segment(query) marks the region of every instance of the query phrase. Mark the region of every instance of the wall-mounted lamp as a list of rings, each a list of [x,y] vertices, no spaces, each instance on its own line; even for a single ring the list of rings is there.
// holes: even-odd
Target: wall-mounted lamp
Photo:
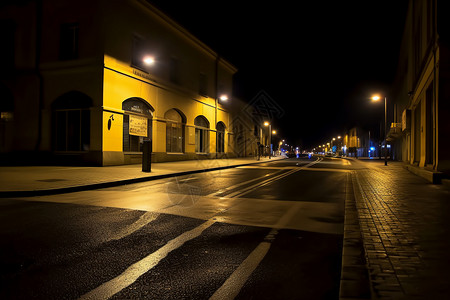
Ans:
[[[109,117],[108,124],[108,130],[110,130],[112,125],[112,121],[114,121],[114,115],[113,114]]]

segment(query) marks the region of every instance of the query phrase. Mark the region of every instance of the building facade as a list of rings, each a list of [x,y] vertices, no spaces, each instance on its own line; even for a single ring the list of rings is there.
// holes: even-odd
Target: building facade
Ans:
[[[0,86],[2,94],[0,151],[3,159],[33,157],[39,160],[77,162],[104,166],[137,163],[141,162],[143,141],[151,139],[153,147],[152,160],[156,162],[236,156],[252,153],[252,144],[242,151],[239,142],[254,140],[249,130],[243,130],[251,121],[239,113],[238,104],[232,98],[232,81],[236,68],[175,22],[144,0],[79,0],[75,1],[31,0],[2,6],[0,13],[3,34],[8,46],[2,49]]]
[[[389,135],[395,146],[397,158],[407,162],[409,169],[418,173],[434,182],[439,181],[439,177],[450,174],[450,125],[449,121],[450,115],[450,46],[449,23],[447,13],[448,4],[441,0],[410,0],[399,58],[397,77],[393,89],[391,99],[394,106],[394,118]]]

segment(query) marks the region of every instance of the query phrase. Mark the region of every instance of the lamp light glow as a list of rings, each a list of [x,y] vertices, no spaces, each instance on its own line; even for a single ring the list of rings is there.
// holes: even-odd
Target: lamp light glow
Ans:
[[[152,65],[156,62],[155,61],[154,57],[150,56],[146,56],[143,58],[143,62],[147,65]]]

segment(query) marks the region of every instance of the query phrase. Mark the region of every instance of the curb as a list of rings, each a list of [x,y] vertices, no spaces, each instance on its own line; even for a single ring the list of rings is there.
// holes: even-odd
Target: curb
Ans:
[[[365,255],[364,245],[359,222],[359,218],[356,203],[356,190],[353,182],[356,172],[352,171],[347,179],[346,194],[348,197],[345,202],[344,234],[343,241],[342,264],[341,273],[339,300],[362,300],[371,299],[372,293]]]
[[[69,193],[113,187],[122,185],[138,183],[166,178],[212,171],[233,168],[241,166],[256,164],[260,163],[271,162],[269,161],[255,161],[257,162],[252,162],[234,165],[204,169],[177,172],[165,174],[157,175],[113,181],[98,183],[52,189],[40,190],[16,191],[0,191],[0,198],[19,197],[28,197],[52,195]],[[283,160],[287,158],[285,158],[277,160]]]

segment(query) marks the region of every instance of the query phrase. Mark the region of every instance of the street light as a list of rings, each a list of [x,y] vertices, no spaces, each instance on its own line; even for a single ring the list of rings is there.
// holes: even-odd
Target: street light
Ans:
[[[154,57],[150,56],[146,56],[143,58],[143,62],[147,65],[152,65],[156,62],[155,61]]]
[[[223,94],[218,98],[222,101],[227,101],[228,100],[228,96],[225,94]]]
[[[385,109],[384,116],[384,139],[385,157],[385,166],[387,166],[387,144],[386,140],[387,136],[386,130],[387,132],[387,97],[384,97],[384,105]],[[374,95],[371,99],[374,101],[378,101],[382,98],[380,96],[376,95]]]
[[[271,125],[268,121],[264,122],[264,126],[269,126],[269,159],[271,159],[272,149],[272,145],[271,141],[272,135],[272,130]]]

